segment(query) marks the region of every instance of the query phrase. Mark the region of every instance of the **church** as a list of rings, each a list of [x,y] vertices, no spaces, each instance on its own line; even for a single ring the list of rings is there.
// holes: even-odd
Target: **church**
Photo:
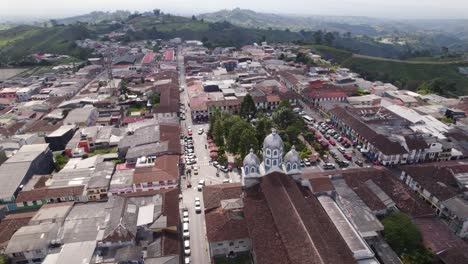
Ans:
[[[258,183],[260,178],[272,172],[277,172],[284,173],[288,175],[295,175],[301,173],[300,158],[299,154],[293,145],[291,149],[283,158],[283,142],[280,136],[277,134],[276,129],[272,129],[272,133],[265,138],[263,144],[263,161],[260,163],[259,159],[252,149],[248,155],[244,158],[243,162],[242,175],[244,185],[248,187]]]
[[[379,263],[373,252],[335,201],[335,195],[330,193],[316,193],[317,186],[311,186],[311,181],[305,179],[300,163],[301,159],[294,146],[285,155],[283,140],[273,128],[271,133],[264,139],[262,153],[262,162],[252,149],[244,159],[242,170],[242,210],[244,219],[235,226],[245,228],[244,233],[251,245],[250,250],[256,263],[271,263],[272,258],[277,263]],[[228,217],[226,221],[218,230],[224,230],[228,223],[232,224],[233,219]],[[215,212],[207,215],[207,219],[213,216]]]

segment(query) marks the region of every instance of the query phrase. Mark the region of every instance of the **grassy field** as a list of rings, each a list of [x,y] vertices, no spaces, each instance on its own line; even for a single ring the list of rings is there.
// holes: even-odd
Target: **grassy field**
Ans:
[[[415,91],[421,84],[439,78],[443,79],[449,82],[455,83],[455,90],[447,90],[444,95],[451,96],[468,95],[468,77],[463,75],[458,72],[458,67],[467,67],[468,63],[462,63],[444,64],[452,62],[457,59],[446,58],[446,59],[423,57],[425,58],[417,58],[407,61],[394,61],[384,58],[375,58],[363,56],[354,56],[351,52],[326,46],[315,45],[303,46],[312,49],[325,59],[331,59],[336,63],[348,68],[358,73],[363,77],[372,81],[379,81],[395,83],[400,83],[401,88]]]
[[[91,36],[92,34],[86,27],[82,26],[48,27],[49,28],[26,26],[19,26],[8,30],[0,31],[0,59],[2,63],[11,62],[17,62],[25,57],[35,53],[47,53],[64,54],[83,59],[92,51],[79,48],[74,42],[78,39],[82,39]]]
[[[380,61],[362,58],[350,57],[342,62],[341,66],[349,68],[357,72],[367,79],[372,80],[379,80],[385,82],[390,82],[394,83],[398,81],[402,84],[400,88],[412,90],[416,90],[419,85],[437,78],[441,78],[450,82],[455,83],[455,90],[451,91],[446,91],[446,95],[452,96],[468,94],[468,78],[458,72],[458,67],[463,66],[468,66],[468,64],[412,64],[396,62]]]
[[[335,63],[340,63],[352,56],[352,53],[348,51],[334,48],[332,47],[320,45],[309,45],[308,46],[304,46],[305,48],[309,48],[311,49],[327,60],[331,60]]]
[[[16,41],[30,37],[39,32],[39,29],[37,28],[32,27],[28,26],[21,26],[19,27],[14,28],[16,29],[11,29],[3,30],[0,34],[0,48],[10,44]]]

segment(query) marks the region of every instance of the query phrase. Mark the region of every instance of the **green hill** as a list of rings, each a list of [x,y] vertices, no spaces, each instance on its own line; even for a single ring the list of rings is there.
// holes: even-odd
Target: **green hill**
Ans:
[[[446,61],[432,61],[427,58],[419,62],[414,60],[402,61],[385,61],[385,58],[367,58],[354,55],[348,51],[325,46],[313,45],[303,47],[309,48],[321,55],[325,59],[330,59],[344,67],[349,68],[368,80],[375,81],[390,82],[396,84],[401,88],[415,91],[422,85],[423,87],[435,80],[442,80],[445,89],[438,92],[442,95],[451,96],[468,95],[468,77],[459,73],[458,67],[467,67],[468,63],[450,63]]]
[[[202,40],[210,45],[217,46],[240,46],[264,40],[275,43],[283,43],[304,39],[300,33],[286,30],[269,30],[248,28],[244,28],[233,25],[227,22],[221,22],[211,23],[200,20],[177,16],[167,15],[161,16],[140,16],[131,18],[126,24],[132,25],[135,31],[128,31],[124,40],[128,41],[132,40],[155,39],[159,38],[166,39],[180,37],[186,40],[191,39]]]
[[[6,65],[11,64],[17,64],[26,63],[25,58],[34,53],[49,53],[64,54],[83,59],[87,57],[91,51],[80,48],[75,44],[76,40],[86,38],[92,36],[92,32],[85,26],[79,25],[72,25],[68,26],[44,27],[22,26],[15,27],[4,31],[0,31],[0,62]]]
[[[467,67],[468,63],[462,64],[440,64],[420,63],[422,64],[399,62],[375,60],[371,59],[354,57],[350,57],[341,63],[342,66],[349,68],[358,73],[362,76],[369,80],[396,83],[401,88],[416,91],[419,87],[425,83],[427,84],[437,79],[443,80],[446,86],[439,93],[447,96],[468,95],[468,77],[458,72],[458,67]]]

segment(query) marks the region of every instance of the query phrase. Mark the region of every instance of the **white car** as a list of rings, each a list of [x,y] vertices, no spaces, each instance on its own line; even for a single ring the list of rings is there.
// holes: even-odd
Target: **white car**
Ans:
[[[198,204],[195,205],[195,210],[197,214],[200,213],[201,213],[201,208],[200,204],[196,205]]]
[[[185,255],[189,256],[191,252],[190,247],[190,242],[189,240],[185,240],[184,243],[184,251]]]
[[[200,203],[200,198],[199,197],[195,197],[195,203],[198,203],[196,202]]]
[[[204,130],[205,129],[201,128],[198,130],[198,134],[201,135],[204,133]]]
[[[188,211],[183,211],[183,223],[188,223],[189,221],[189,215]]]
[[[185,257],[184,262],[184,264],[190,264],[190,257]]]

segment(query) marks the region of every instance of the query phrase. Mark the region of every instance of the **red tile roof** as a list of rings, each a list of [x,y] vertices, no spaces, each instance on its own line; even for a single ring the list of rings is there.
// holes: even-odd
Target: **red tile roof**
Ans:
[[[134,184],[146,183],[150,182],[169,181],[167,180],[177,181],[179,178],[179,169],[178,165],[179,161],[179,155],[165,155],[157,157],[157,158],[153,167],[136,168],[133,176],[133,180]]]
[[[18,195],[16,199],[17,204],[18,203],[28,202],[47,199],[53,199],[67,197],[78,197],[83,195],[85,190],[85,185],[80,185],[78,186],[61,187],[55,188],[44,188],[36,189],[25,191],[21,191]]]
[[[212,211],[205,215],[208,241],[210,242],[214,242],[247,238],[249,237],[248,230],[246,225],[246,221],[243,216],[241,212],[231,211],[227,211],[220,209],[221,210]]]
[[[204,203],[205,211],[209,211],[210,210],[215,209],[221,206],[221,200],[241,198],[242,192],[242,185],[239,183],[230,183],[228,184],[208,185],[203,188],[203,199]]]
[[[464,173],[468,172],[468,164],[461,164],[456,161],[449,161],[447,162],[442,162],[419,164],[417,165],[403,166],[402,169],[404,171],[425,189],[427,190],[439,200],[443,201],[456,196],[459,191],[457,181],[453,174],[453,169]]]
[[[440,220],[434,217],[429,217],[425,218],[418,218],[414,219],[415,224],[417,225],[422,235],[423,240],[423,244],[428,248],[435,253],[447,249],[457,247],[463,247],[467,253],[468,251],[468,245],[461,239],[454,234],[447,225]]]
[[[11,214],[9,215],[4,219],[0,221],[0,248],[4,248],[7,246],[8,242],[15,232],[22,227],[28,225],[28,224],[30,220],[36,213],[37,212],[27,212],[29,213],[25,213]]]
[[[260,186],[260,190],[247,190],[247,195],[244,204],[247,223],[253,244],[254,254],[258,263],[271,263],[272,256],[276,255],[278,250],[277,258],[273,258],[279,263],[356,263],[352,253],[315,196],[306,190],[299,187],[295,181],[283,173],[273,172],[263,177]],[[265,238],[265,234],[269,234],[271,240],[281,240],[281,246],[274,243],[265,248]],[[265,202],[269,210],[265,211],[259,203]],[[273,227],[268,223],[270,220],[274,223]]]

